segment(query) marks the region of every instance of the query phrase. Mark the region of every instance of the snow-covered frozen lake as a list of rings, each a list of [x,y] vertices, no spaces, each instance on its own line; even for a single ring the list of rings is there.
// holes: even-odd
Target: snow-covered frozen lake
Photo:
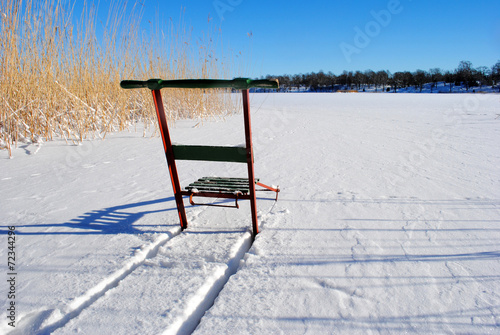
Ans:
[[[260,194],[258,204],[261,231],[252,245],[250,235],[251,222],[248,202],[242,201],[239,210],[186,205],[189,228],[181,233],[160,137],[142,137],[142,130],[109,134],[104,141],[88,141],[80,146],[68,146],[63,140],[43,144],[41,148],[21,144],[10,160],[6,151],[0,152],[0,255],[2,270],[0,332],[14,334],[240,334],[297,334],[500,333],[500,94],[359,94],[251,94],[256,175],[266,184],[279,184],[281,191],[277,202]],[[172,141],[186,144],[236,145],[244,142],[242,114],[216,122],[178,121],[172,129]],[[182,186],[206,175],[246,177],[246,166],[237,163],[177,162]],[[9,250],[8,237],[9,226],[15,233],[15,247]],[[15,270],[8,269],[8,252],[15,251]],[[13,314],[15,328],[8,325]],[[14,271],[14,286],[8,281]],[[14,302],[15,312],[7,311]]]

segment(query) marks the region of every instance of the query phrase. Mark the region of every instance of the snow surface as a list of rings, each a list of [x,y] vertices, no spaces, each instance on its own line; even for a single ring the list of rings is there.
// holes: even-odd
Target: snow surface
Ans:
[[[6,151],[0,152],[0,212],[2,236],[0,256],[4,277],[0,286],[1,307],[0,333],[19,334],[237,334],[313,334],[460,333],[475,334],[500,333],[500,102],[499,95],[366,94],[253,94],[251,98],[257,175],[263,183],[280,185],[281,191],[277,202],[267,193],[259,194],[258,207],[261,231],[252,245],[249,230],[251,223],[248,201],[241,201],[239,210],[186,205],[189,228],[181,233],[161,141],[158,137],[142,137],[142,130],[111,134],[103,141],[89,141],[80,146],[69,146],[62,141],[20,146],[10,160]],[[242,114],[195,127],[196,121],[178,121],[172,128],[172,140],[186,144],[244,143]],[[202,176],[245,177],[245,165],[232,163],[178,162],[182,186]],[[7,325],[7,234],[8,226],[16,226],[16,328]]]

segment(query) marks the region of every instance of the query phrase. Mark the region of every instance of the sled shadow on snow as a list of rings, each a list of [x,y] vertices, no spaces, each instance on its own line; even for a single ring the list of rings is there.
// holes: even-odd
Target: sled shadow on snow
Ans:
[[[16,234],[21,235],[82,235],[123,234],[135,234],[154,233],[162,231],[158,227],[173,226],[178,226],[177,215],[170,225],[166,222],[162,221],[155,224],[141,224],[135,225],[140,219],[147,215],[172,211],[176,211],[175,198],[170,197],[110,207],[102,209],[90,211],[79,216],[64,223],[20,225],[15,224],[16,230]],[[0,228],[0,234],[7,234],[8,225],[2,225]],[[220,199],[213,204],[222,204],[232,201],[225,199]],[[46,228],[53,228],[54,230],[48,232]],[[170,202],[169,207],[164,205]],[[270,200],[264,198],[258,200]],[[204,233],[212,233],[208,231]]]
[[[140,219],[149,214],[167,212],[176,210],[174,197],[168,197],[159,199],[139,202],[128,204],[110,207],[98,210],[92,210],[64,223],[20,225],[15,225],[16,229],[16,234],[23,235],[71,235],[114,234],[138,234],[158,232],[158,227],[167,225],[164,221],[153,225],[143,224],[135,225]],[[0,226],[2,234],[4,233],[7,226]],[[165,203],[172,202],[172,205],[167,207]],[[51,232],[44,228],[54,228]],[[172,222],[172,226],[179,224],[176,222]],[[164,204],[160,206],[157,204]]]

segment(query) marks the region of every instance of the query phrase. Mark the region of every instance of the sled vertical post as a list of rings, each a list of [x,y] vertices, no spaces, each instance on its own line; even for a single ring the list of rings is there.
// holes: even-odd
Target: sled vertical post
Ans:
[[[249,191],[251,206],[252,223],[253,233],[253,239],[259,233],[258,224],[256,200],[255,181],[253,149],[252,141],[251,124],[250,113],[249,90],[247,89],[242,90],[244,122],[245,133],[246,149],[248,171],[249,185]]]
[[[154,89],[152,92],[160,130],[163,142],[165,153],[170,175],[179,217],[182,231],[187,228],[187,221],[185,211],[177,169],[170,136],[162,99],[161,93],[159,89]]]

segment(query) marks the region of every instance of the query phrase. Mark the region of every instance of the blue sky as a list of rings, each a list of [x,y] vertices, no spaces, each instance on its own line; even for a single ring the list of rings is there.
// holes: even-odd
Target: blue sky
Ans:
[[[220,27],[222,31],[221,37],[225,47],[236,53],[241,51],[245,57],[238,57],[239,61],[244,62],[245,76],[256,77],[269,74],[280,75],[324,71],[339,74],[344,70],[388,70],[392,72],[407,70],[412,71],[419,69],[427,70],[436,67],[446,70],[454,70],[462,59],[471,61],[474,67],[483,66],[492,67],[500,58],[500,0],[465,1],[461,0],[376,0],[312,1],[212,0],[141,0],[144,12],[143,21],[153,20],[158,13],[161,21],[171,18],[178,22],[182,7],[184,20],[187,26],[193,26],[193,36],[201,35],[209,30],[208,17],[212,18],[211,23]]]

